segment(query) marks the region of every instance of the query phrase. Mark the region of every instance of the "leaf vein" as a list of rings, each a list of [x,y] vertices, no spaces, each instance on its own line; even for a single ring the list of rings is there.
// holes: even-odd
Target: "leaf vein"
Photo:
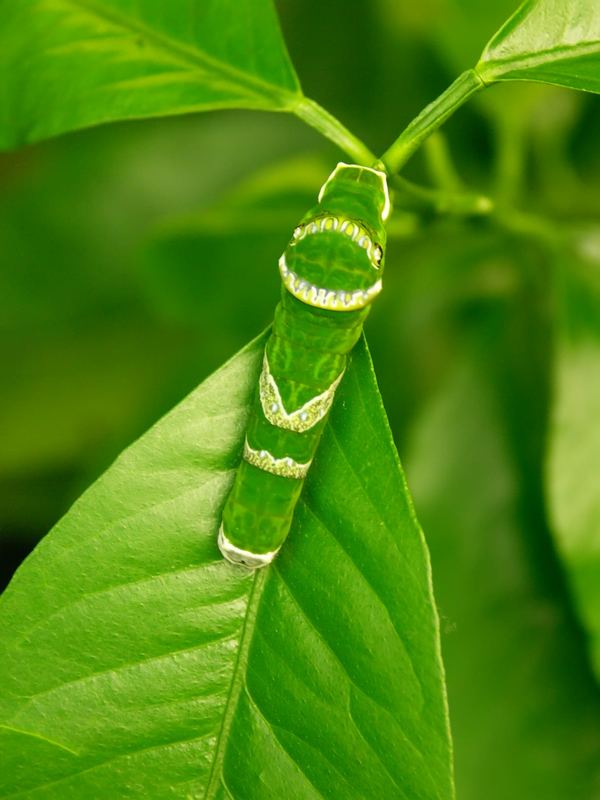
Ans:
[[[277,734],[277,729],[283,731],[297,739],[304,742],[310,749],[316,750],[315,746],[293,732],[280,725],[272,723],[267,719],[251,693],[247,683],[245,687],[245,692],[251,707],[271,732],[275,740],[282,750],[292,762],[300,773],[314,789],[322,800],[326,800],[325,797],[309,777],[296,759],[285,745]],[[348,785],[348,780],[329,759],[322,751],[318,751],[321,756],[330,764],[332,768],[342,779]]]
[[[407,662],[410,666],[412,674],[418,686],[421,700],[421,707],[423,704],[423,700],[424,692],[421,680],[415,668],[412,657],[400,632],[397,625],[380,595],[369,579],[361,569],[347,549],[346,549],[341,541],[319,516],[315,509],[310,506],[306,498],[303,498],[304,507],[309,511],[318,522],[331,536],[338,544],[342,552],[355,569],[371,592],[373,596],[382,609],[394,631],[399,642],[407,658]]]
[[[168,661],[186,653],[198,652],[217,644],[235,640],[238,634],[228,633],[205,642],[188,647],[170,651],[156,656],[151,656],[134,661],[124,663],[101,670],[88,673],[83,676],[66,681],[30,695],[26,696],[26,701],[11,718],[11,722],[18,718],[28,707],[41,698],[56,692],[60,692],[67,687],[84,684],[97,678],[115,674],[130,669],[155,662]]]
[[[221,726],[217,739],[214,758],[206,788],[204,800],[212,800],[216,797],[222,771],[229,735],[234,719],[235,712],[245,678],[244,672],[247,665],[248,655],[259,607],[267,577],[268,567],[254,574],[252,587],[248,600],[245,617],[239,637],[238,654],[232,670],[232,677],[224,712]]]
[[[79,756],[79,752],[69,747],[68,746],[41,734],[21,728],[16,727],[9,724],[0,723],[0,729],[26,736],[43,741],[53,746],[65,751],[74,756]]]
[[[80,776],[118,761],[122,759],[127,759],[135,756],[144,753],[189,743],[199,742],[211,737],[208,733],[203,735],[159,743],[140,748],[135,749],[114,755],[104,761],[100,761],[82,769],[68,774],[62,777],[33,787],[35,791],[43,790]],[[5,795],[3,800],[10,800],[31,793],[31,789],[21,790],[9,795]]]
[[[185,65],[221,73],[224,82],[237,88],[240,84],[253,93],[263,97],[276,97],[287,102],[283,102],[284,107],[294,95],[290,91],[269,83],[255,75],[251,75],[235,67],[209,55],[204,51],[190,46],[154,29],[149,28],[140,21],[90,0],[62,0],[64,6],[76,8],[117,28],[124,28],[135,34],[145,36],[157,50],[166,52],[170,58],[174,56]]]

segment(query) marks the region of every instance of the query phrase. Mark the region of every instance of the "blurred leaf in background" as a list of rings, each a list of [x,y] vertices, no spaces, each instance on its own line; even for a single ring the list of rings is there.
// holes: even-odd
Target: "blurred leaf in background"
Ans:
[[[600,676],[600,428],[597,421],[600,417],[600,225],[583,227],[574,234],[572,250],[562,254],[556,268],[556,292],[557,316],[554,402],[550,429],[547,474],[547,484],[550,518],[553,524],[559,550],[568,568],[578,608],[590,636],[591,653],[596,671]]]
[[[223,348],[213,353],[208,345],[220,337],[207,335],[198,323],[216,300],[202,291],[196,299],[196,320],[188,325],[166,319],[147,302],[144,273],[139,268],[139,247],[155,224],[167,217],[210,206],[244,174],[307,144],[303,129],[284,118],[245,117],[242,131],[239,116],[231,112],[217,117],[191,118],[102,129],[68,137],[0,159],[0,328],[3,359],[11,365],[0,398],[0,507],[3,541],[19,536],[36,539],[119,450],[226,357],[269,321],[276,294],[272,294],[260,319],[240,317],[237,331],[230,329],[225,307],[220,317],[224,331]],[[227,267],[217,260],[206,277],[207,283],[227,273]],[[243,147],[249,136],[255,143],[252,148]]]
[[[153,235],[143,258],[143,283],[150,303],[158,315],[208,332],[218,329],[222,317],[228,320],[227,327],[238,324],[246,329],[249,322],[257,327],[270,317],[280,289],[279,274],[273,267],[289,238],[289,232],[313,200],[327,166],[325,159],[307,155],[281,161],[253,173],[218,203],[185,216],[177,215],[173,223],[165,222]],[[230,348],[230,342],[216,342],[215,347]],[[198,303],[200,297],[204,312],[199,314]],[[227,348],[221,355],[227,356]]]
[[[407,469],[431,549],[437,598],[442,618],[442,646],[446,665],[456,762],[457,796],[476,799],[483,792],[491,800],[542,798],[546,800],[584,800],[597,797],[600,790],[600,698],[585,656],[581,633],[573,616],[561,572],[551,553],[550,534],[525,501],[522,477],[508,433],[507,408],[498,405],[497,383],[489,373],[494,348],[487,339],[486,348],[477,340],[466,341],[460,356],[436,398],[425,408],[415,429]]]
[[[585,656],[585,647],[545,518],[542,468],[552,353],[551,260],[535,243],[508,234],[491,234],[463,249],[462,262],[439,254],[429,262],[430,283],[448,284],[445,306],[437,306],[437,325],[451,332],[443,340],[453,342],[434,390],[420,403],[404,447],[407,472],[431,551],[437,600],[442,618],[442,646],[446,665],[457,773],[457,797],[478,798],[484,785],[486,798],[544,798],[550,800],[596,797],[600,789],[600,697]],[[428,370],[428,360],[412,361],[411,378]],[[419,338],[430,338],[433,327],[427,325]]]

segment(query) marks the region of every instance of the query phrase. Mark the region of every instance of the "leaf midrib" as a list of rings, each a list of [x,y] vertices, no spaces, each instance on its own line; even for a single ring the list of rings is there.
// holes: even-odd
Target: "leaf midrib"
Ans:
[[[165,34],[148,27],[138,20],[122,14],[91,0],[59,0],[65,6],[75,8],[116,27],[147,38],[157,50],[166,52],[169,56],[178,58],[186,67],[208,71],[212,70],[220,74],[226,84],[228,82],[237,87],[241,85],[252,93],[260,97],[275,97],[281,99],[281,106],[292,107],[302,96],[301,91],[294,93],[270,83],[256,76],[241,70],[208,54],[201,49],[191,47]]]
[[[217,738],[214,757],[203,800],[215,800],[221,779],[222,769],[230,733],[237,705],[245,680],[249,650],[256,624],[258,611],[268,572],[271,568],[267,567],[256,571],[249,597],[241,633],[237,657],[233,668],[232,677],[221,725]]]
[[[475,70],[485,79],[487,72],[487,77],[494,77],[494,67],[525,68],[532,68],[557,60],[563,61],[582,56],[600,54],[600,42],[595,41],[586,44],[562,45],[537,51],[535,55],[509,56],[502,58],[490,58],[489,60],[481,59]],[[509,70],[500,69],[498,74],[503,74]],[[556,59],[556,54],[563,54],[561,58]]]

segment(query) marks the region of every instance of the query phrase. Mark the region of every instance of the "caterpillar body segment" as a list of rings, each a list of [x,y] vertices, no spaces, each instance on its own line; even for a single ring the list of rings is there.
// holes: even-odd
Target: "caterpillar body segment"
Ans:
[[[317,450],[319,441],[338,387],[343,378],[349,354],[359,338],[373,300],[381,290],[386,237],[384,224],[391,209],[385,173],[357,165],[338,164],[320,191],[318,201],[295,228],[290,241],[279,262],[282,288],[254,399],[241,462],[223,512],[217,543],[227,560],[255,569],[271,562],[288,535],[303,483]]]

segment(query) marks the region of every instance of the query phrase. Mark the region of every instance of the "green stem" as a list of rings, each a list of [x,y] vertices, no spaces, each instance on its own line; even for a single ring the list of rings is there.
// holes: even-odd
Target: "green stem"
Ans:
[[[349,156],[353,163],[368,166],[372,166],[377,160],[374,154],[336,118],[317,103],[309,98],[304,97],[291,110],[295,115],[334,143]]]
[[[424,143],[424,153],[429,174],[434,184],[440,189],[455,193],[462,191],[463,185],[459,175],[452,159],[446,138],[440,131],[435,131]]]
[[[521,116],[511,115],[507,117],[501,116],[496,124],[496,145],[497,149],[496,168],[495,193],[501,203],[507,206],[514,205],[521,193],[525,169],[526,145],[526,138],[525,127]]]
[[[408,207],[417,210],[427,209],[436,213],[460,216],[480,216],[490,214],[494,208],[493,200],[487,196],[473,192],[441,190],[422,186],[409,181],[400,176],[394,176],[392,184],[399,194],[401,194],[410,199],[408,203],[402,203],[403,207]]]
[[[474,69],[469,69],[461,74],[443,93],[424,109],[406,128],[382,157],[382,161],[385,165],[389,174],[396,174],[430,134],[442,125],[448,118],[476,92],[484,88],[485,84]]]
[[[565,240],[565,233],[563,228],[555,221],[527,212],[523,212],[518,209],[507,207],[498,207],[492,216],[492,220],[500,227],[512,233],[533,238],[549,246],[556,246]]]

